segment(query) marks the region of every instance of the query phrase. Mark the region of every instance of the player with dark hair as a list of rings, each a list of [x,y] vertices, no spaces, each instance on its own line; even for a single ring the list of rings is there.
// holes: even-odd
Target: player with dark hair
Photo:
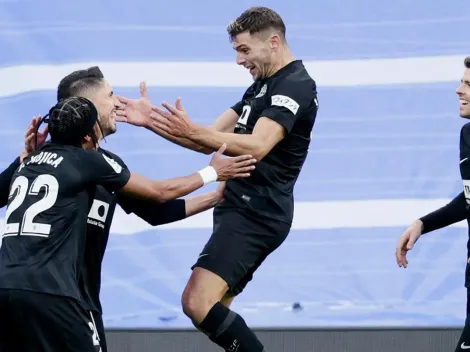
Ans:
[[[121,98],[124,108],[118,111],[118,120],[140,126],[144,126],[173,142],[190,149],[205,153],[216,150],[227,140],[226,155],[252,154],[259,162],[250,179],[228,181],[226,185],[224,202],[214,208],[214,232],[193,267],[193,271],[182,297],[183,311],[201,331],[208,335],[211,340],[228,351],[246,351],[261,352],[264,348],[262,344],[248,327],[242,317],[229,309],[232,299],[242,291],[266,257],[281,245],[291,229],[294,210],[293,189],[307,156],[311,133],[318,109],[316,85],[301,61],[295,59],[286,41],[286,28],[282,19],[275,11],[264,7],[255,7],[247,10],[228,26],[228,33],[237,55],[237,63],[248,69],[254,80],[253,85],[248,88],[240,101],[220,116],[211,127],[199,126],[190,120],[179,99],[174,107],[164,101],[163,105],[168,111],[152,106],[146,92],[145,84],[141,85],[141,100]]]
[[[8,206],[5,216],[5,227],[0,255],[0,345],[3,351],[97,351],[100,346],[92,316],[82,305],[81,281],[83,277],[87,229],[87,219],[98,184],[109,192],[125,193],[131,196],[155,202],[163,202],[169,199],[183,196],[203,186],[208,182],[221,181],[234,177],[248,177],[254,161],[249,155],[238,158],[221,158],[222,150],[215,154],[209,167],[213,175],[209,178],[202,172],[164,182],[152,181],[142,176],[129,172],[110,157],[95,150],[102,134],[97,110],[91,101],[82,97],[72,97],[58,102],[48,113],[48,123],[51,141],[26,157],[14,174],[10,188]]]
[[[87,233],[87,244],[84,275],[82,288],[85,307],[93,313],[103,351],[106,352],[106,343],[102,313],[102,309],[99,298],[101,278],[101,265],[104,255],[116,204],[119,204],[126,213],[133,213],[154,226],[177,221],[204,211],[213,207],[223,199],[224,182],[215,191],[187,199],[171,199],[163,203],[157,203],[131,197],[124,194],[112,194],[102,187],[98,186],[95,194],[95,198],[89,214]],[[58,100],[72,96],[85,96],[93,102],[99,111],[99,120],[102,126],[103,138],[115,132],[116,126],[114,117],[115,109],[120,105],[111,88],[98,67],[92,67],[88,69],[76,71],[63,78],[58,87],[57,96]],[[98,150],[106,155],[111,157],[122,167],[127,169],[126,165],[117,155],[99,147]]]
[[[460,135],[460,172],[463,183],[463,191],[458,195],[448,204],[414,221],[405,231],[400,237],[398,243],[396,250],[396,259],[398,266],[406,268],[408,265],[407,253],[414,248],[415,244],[422,235],[448,226],[466,219],[470,226],[470,122],[462,127]],[[455,351],[462,351],[470,349],[470,227],[469,230],[469,239],[467,243],[467,264],[465,272],[465,286],[467,290],[467,296],[466,317],[465,326],[457,345]],[[470,119],[470,57],[466,57],[464,61],[465,70],[460,85],[456,91],[459,98],[459,114],[461,118]]]

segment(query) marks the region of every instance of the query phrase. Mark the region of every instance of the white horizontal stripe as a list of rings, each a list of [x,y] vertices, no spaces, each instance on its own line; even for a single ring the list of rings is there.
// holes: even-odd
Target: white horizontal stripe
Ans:
[[[395,227],[406,227],[414,220],[448,203],[450,199],[432,199],[428,200],[416,199],[401,199],[397,200],[389,199],[384,200],[338,201],[308,202],[296,202],[293,229],[323,229],[348,228]],[[153,228],[135,215],[127,215],[119,207],[116,212],[111,230],[113,234],[131,234],[151,229]],[[207,211],[178,222],[157,227],[158,230],[181,229],[212,229],[212,211]],[[466,227],[466,222],[462,222],[453,226]]]
[[[406,228],[412,221],[448,203],[450,199],[388,199],[384,200],[333,201],[305,202],[296,202],[294,221],[292,229],[296,230],[309,229],[361,228],[398,227]],[[181,221],[157,227],[153,227],[133,214],[127,215],[121,208],[117,206],[111,230],[112,234],[129,235],[152,229],[161,230],[196,229],[212,230],[212,210],[188,218]],[[463,228],[467,227],[466,220],[452,226]],[[0,233],[3,233],[3,218],[0,218]]]
[[[145,80],[149,86],[170,87],[231,87],[246,88],[252,83],[252,79],[248,71],[232,62],[84,62],[62,65],[28,65],[0,68],[0,98],[32,91],[45,90],[55,90],[61,78],[75,70],[85,68],[96,65],[100,66],[106,77],[114,87],[132,87],[138,89],[139,82]],[[385,59],[340,60],[320,61],[304,61],[309,72],[316,81],[319,87],[345,87],[363,85],[409,84],[418,83],[449,82],[458,82],[463,72],[463,55],[449,56]]]

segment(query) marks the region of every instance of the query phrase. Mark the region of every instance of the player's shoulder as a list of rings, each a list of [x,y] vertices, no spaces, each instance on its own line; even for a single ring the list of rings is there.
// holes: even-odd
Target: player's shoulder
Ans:
[[[304,99],[311,100],[317,97],[317,89],[315,81],[310,76],[301,60],[296,60],[280,71],[279,74],[274,76],[271,82],[269,82],[267,89],[269,95],[274,95],[281,91],[290,92],[298,96],[302,96]]]
[[[295,60],[289,64],[280,71],[278,75],[274,76],[273,82],[274,84],[293,85],[312,86],[316,88],[316,84],[315,80],[311,77],[306,68],[302,60]]]
[[[463,150],[470,151],[470,122],[468,122],[464,125],[463,125],[460,131],[460,150]]]
[[[98,147],[98,151],[107,157],[113,160],[119,164],[122,167],[127,169],[127,166],[121,158],[116,154],[108,150],[104,149],[100,147],[99,149]]]

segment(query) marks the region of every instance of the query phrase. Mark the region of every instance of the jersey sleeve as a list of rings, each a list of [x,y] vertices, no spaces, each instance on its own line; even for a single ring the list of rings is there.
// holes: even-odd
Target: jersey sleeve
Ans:
[[[315,98],[315,94],[308,85],[301,82],[297,83],[289,80],[285,80],[280,82],[272,88],[269,94],[269,98],[268,107],[262,112],[260,116],[270,118],[284,127],[288,133],[291,131],[296,121],[302,113],[308,109],[312,103],[313,99]]]
[[[11,182],[11,181],[16,170],[20,165],[20,158],[18,157],[12,164],[0,174],[0,207],[4,207],[8,204],[9,190]]]
[[[181,220],[186,218],[186,210],[185,205],[186,203],[184,199],[178,199],[170,200],[164,203],[157,203],[145,200],[130,197],[124,194],[118,194],[117,201],[123,210],[128,214],[133,213],[151,225],[156,226]]]
[[[243,110],[243,101],[239,101],[239,102],[232,106],[231,109],[235,111],[239,117],[242,114]]]
[[[86,183],[100,185],[104,187],[110,192],[114,192],[120,189],[126,185],[130,178],[130,171],[112,158],[103,153],[96,151],[88,151],[79,159],[82,161],[81,166],[82,170],[79,170],[84,173]]]

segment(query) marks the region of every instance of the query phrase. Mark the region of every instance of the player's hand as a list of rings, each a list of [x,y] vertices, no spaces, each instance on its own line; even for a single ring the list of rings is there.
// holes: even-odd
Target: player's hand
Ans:
[[[225,142],[220,149],[215,153],[211,160],[210,165],[216,170],[218,177],[217,181],[225,181],[229,179],[236,178],[248,177],[252,174],[249,173],[256,168],[254,165],[257,161],[250,155],[243,155],[235,157],[224,157],[222,155],[226,148]]]
[[[158,107],[153,107],[152,109],[154,113],[152,116],[154,126],[173,136],[178,137],[188,137],[191,133],[193,124],[186,112],[181,102],[181,98],[177,98],[176,102],[174,106],[166,102],[161,103],[163,104],[161,105],[167,109],[167,111]]]
[[[224,201],[224,194],[226,182],[224,181],[222,182],[220,182],[215,192],[216,192],[217,203],[220,203]]]
[[[121,105],[116,112],[116,121],[128,123],[140,127],[149,127],[152,122],[151,118],[152,110],[152,105],[150,100],[148,94],[147,88],[145,82],[140,82],[140,91],[141,97],[138,99],[129,99],[124,97],[118,96],[118,100],[120,101]]]
[[[34,151],[42,146],[45,142],[47,138],[48,134],[48,124],[42,132],[36,130],[38,126],[43,117],[39,115],[39,116],[33,118],[25,134],[25,148],[20,158],[22,162],[25,157]],[[37,135],[37,140],[36,138]],[[37,141],[37,146],[36,144]]]
[[[406,268],[408,264],[408,261],[406,257],[408,251],[412,249],[416,242],[420,237],[422,233],[423,229],[423,224],[421,220],[416,220],[410,225],[400,237],[398,243],[396,250],[396,259],[398,266]]]

